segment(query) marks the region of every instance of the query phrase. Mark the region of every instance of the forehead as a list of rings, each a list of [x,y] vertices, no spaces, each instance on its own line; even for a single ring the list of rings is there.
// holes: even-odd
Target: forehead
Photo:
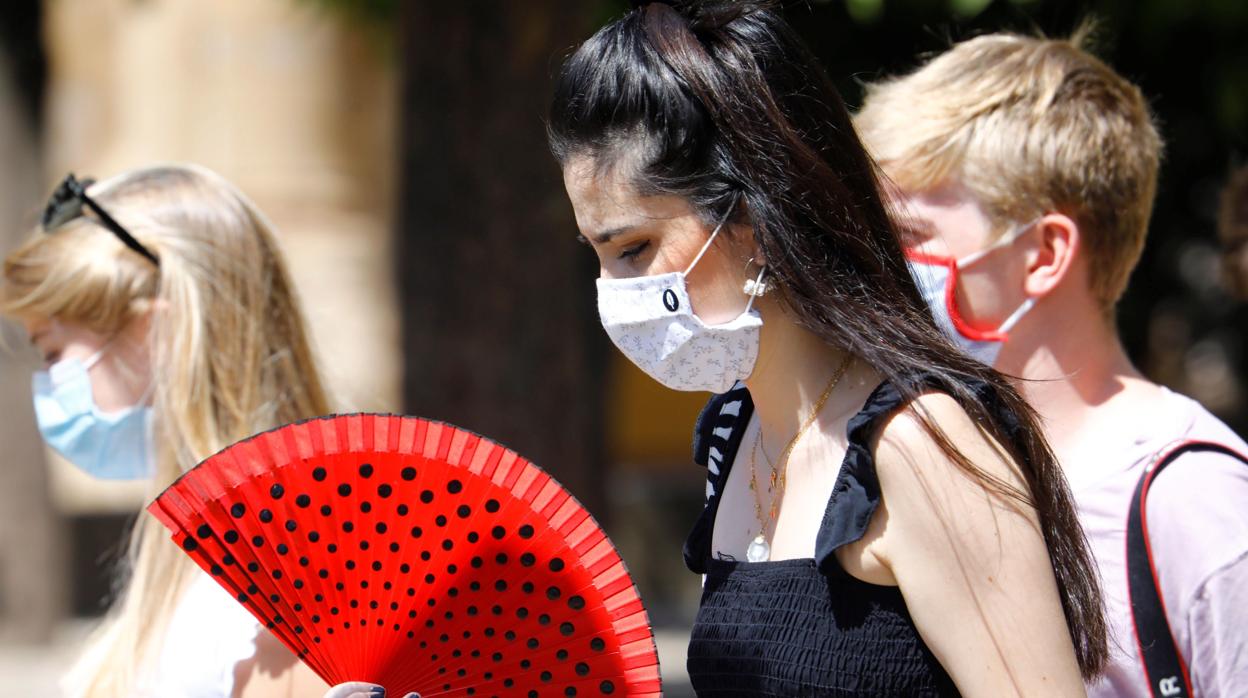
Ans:
[[[910,190],[897,187],[890,188],[890,193],[895,203],[899,204],[903,211],[912,215],[933,215],[943,213],[988,218],[979,202],[965,186],[954,182],[943,184],[937,187],[920,190]]]
[[[923,234],[937,234],[956,237],[969,236],[979,238],[991,225],[990,218],[976,198],[963,185],[952,183],[920,191],[910,191],[895,186],[889,188],[890,199],[902,221],[902,227]]]
[[[563,169],[564,184],[580,224],[598,222],[634,208],[638,197],[634,187],[630,186],[618,172],[618,168],[600,168],[595,160],[583,155],[568,160]]]
[[[32,340],[52,344],[63,344],[69,342],[75,342],[98,343],[104,340],[105,336],[75,322],[35,315],[26,315],[18,318]]]
[[[569,159],[563,169],[564,182],[580,229],[586,235],[615,228],[637,225],[640,220],[672,219],[692,213],[692,207],[684,198],[672,195],[641,195],[629,178],[621,174],[622,167],[600,167],[592,158],[580,156]]]

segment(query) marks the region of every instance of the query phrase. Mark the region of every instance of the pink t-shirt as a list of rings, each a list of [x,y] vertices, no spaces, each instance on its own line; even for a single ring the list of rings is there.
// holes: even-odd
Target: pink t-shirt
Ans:
[[[1149,537],[1170,625],[1189,670],[1197,698],[1227,698],[1248,695],[1248,465],[1220,454],[1190,452],[1167,467],[1154,481],[1147,503]],[[1107,672],[1087,686],[1090,698],[1146,698],[1151,695],[1139,656],[1130,612],[1125,561],[1125,527],[1132,495],[1147,462],[1172,442],[1191,439],[1217,442],[1248,455],[1248,444],[1194,400],[1166,390],[1163,409],[1154,414],[1151,423],[1129,424],[1129,431],[1114,435],[1122,444],[1121,457],[1098,463],[1067,464],[1066,471],[1079,513],[1101,573],[1110,629],[1111,657]]]

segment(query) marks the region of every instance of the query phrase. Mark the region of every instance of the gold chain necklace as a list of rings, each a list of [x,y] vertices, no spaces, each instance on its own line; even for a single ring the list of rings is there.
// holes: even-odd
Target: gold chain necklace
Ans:
[[[759,524],[759,533],[747,547],[746,555],[748,562],[762,562],[770,559],[770,545],[767,540],[769,528],[774,527],[780,503],[777,493],[783,493],[787,483],[787,469],[788,461],[796,445],[815,421],[852,362],[852,355],[847,354],[796,434],[789,440],[777,461],[772,463],[764,450],[764,456],[770,467],[767,497],[769,501],[768,516],[764,519],[757,478],[756,455],[763,440],[761,418],[758,427],[758,432],[751,450],[749,487],[754,501],[756,518]]]

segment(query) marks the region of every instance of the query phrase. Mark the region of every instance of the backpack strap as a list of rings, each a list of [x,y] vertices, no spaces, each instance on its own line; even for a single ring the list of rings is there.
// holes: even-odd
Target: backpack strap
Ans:
[[[1189,440],[1173,444],[1156,454],[1137,484],[1129,510],[1126,535],[1126,555],[1129,597],[1138,651],[1145,669],[1151,695],[1155,698],[1189,698],[1193,696],[1189,672],[1176,644],[1168,620],[1149,540],[1146,503],[1149,491],[1157,475],[1181,456],[1190,452],[1207,452],[1220,453],[1248,464],[1248,457],[1224,445],[1212,442]]]

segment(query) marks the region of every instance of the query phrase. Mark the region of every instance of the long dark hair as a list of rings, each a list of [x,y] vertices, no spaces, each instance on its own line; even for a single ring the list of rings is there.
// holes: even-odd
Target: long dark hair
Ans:
[[[1034,507],[1043,532],[1083,676],[1096,675],[1107,659],[1107,640],[1098,577],[1062,472],[1040,429],[1038,418],[1003,375],[959,353],[936,327],[908,271],[895,226],[881,194],[881,176],[853,130],[849,113],[829,77],[769,2],[752,0],[690,0],[642,4],[596,33],[565,61],[558,79],[549,122],[551,149],[562,164],[577,156],[588,156],[600,169],[621,165],[641,193],[680,195],[709,223],[731,214],[736,222],[749,225],[765,257],[771,282],[798,321],[830,345],[848,351],[880,373],[910,401],[933,387],[951,395],[977,423],[1006,447],[1019,465],[1027,486],[1023,491],[973,466],[929,417],[919,413],[924,427],[950,458],[993,492],[1021,506]]]

